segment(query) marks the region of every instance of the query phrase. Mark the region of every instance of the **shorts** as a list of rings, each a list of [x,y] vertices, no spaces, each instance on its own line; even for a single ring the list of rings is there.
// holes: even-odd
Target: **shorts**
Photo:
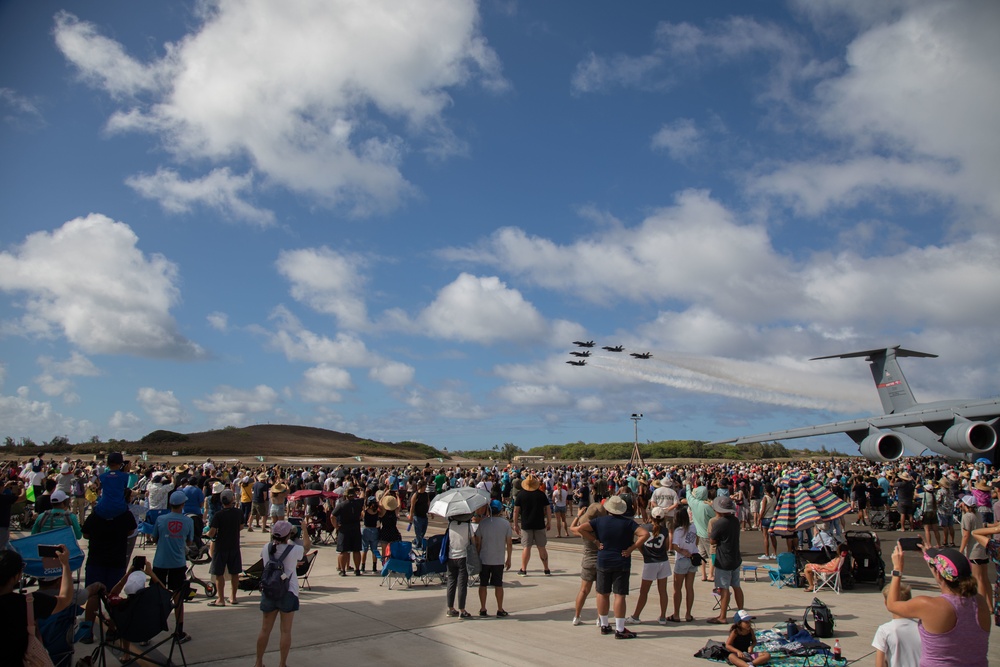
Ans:
[[[229,575],[237,575],[242,572],[242,561],[240,548],[231,551],[227,551],[216,548],[209,569],[209,573],[214,576],[224,576],[228,570]]]
[[[596,565],[597,557],[596,553],[585,552],[581,562],[581,572],[580,576],[582,581],[587,582],[592,582],[596,581],[597,575],[597,570]]]
[[[337,549],[338,553],[352,552],[360,552],[362,548],[361,530],[357,529],[349,531],[338,531],[337,536]]]
[[[503,588],[503,581],[504,565],[487,565],[483,564],[481,567],[480,580],[480,588],[491,586],[498,588]]]
[[[911,517],[913,516],[915,507],[911,505],[898,505],[898,511],[902,516]]]
[[[988,565],[990,561],[988,558],[978,559],[974,559],[970,558],[969,561],[971,564],[980,565]]]
[[[285,519],[285,506],[282,504],[272,504],[270,508],[270,517],[277,519]]]
[[[267,503],[257,502],[252,502],[251,509],[251,517],[267,517]]]
[[[175,593],[183,591],[187,589],[186,567],[182,566],[173,568],[165,568],[153,567],[153,572],[160,581],[171,591]]]
[[[761,503],[760,499],[751,499],[749,505],[751,514],[755,516],[759,513]]]
[[[932,526],[940,525],[939,524],[938,514],[935,512],[931,513],[926,513],[921,515],[921,521],[923,525]]]
[[[674,573],[675,577],[685,575],[689,573],[694,573],[698,570],[689,557],[677,556],[674,566]]]
[[[696,541],[699,554],[702,556],[703,561],[707,562],[709,560],[711,549],[710,539],[707,537],[703,538],[699,536]]]
[[[769,528],[771,524],[772,520],[771,518],[762,518],[761,520],[761,524],[762,528]]]
[[[603,595],[608,595],[612,593],[619,595],[627,595],[629,590],[630,569],[611,570],[597,569],[596,586],[596,593]]]
[[[299,598],[290,591],[286,591],[282,598],[276,601],[262,595],[259,606],[260,610],[265,614],[277,611],[284,613],[293,613],[299,609]]]
[[[644,563],[641,577],[643,581],[655,581],[660,579],[664,579],[671,576],[671,569],[669,561],[662,561],[664,562]]]
[[[547,537],[545,529],[531,530],[524,529],[522,532],[522,546],[526,548],[533,546],[537,546],[541,548],[545,547],[547,543]]]
[[[942,527],[951,527],[955,525],[955,520],[953,515],[941,514],[939,513],[937,516],[938,520],[938,524]]]
[[[740,575],[740,567],[733,570],[723,570],[716,567],[714,581],[716,588],[741,588]]]
[[[555,513],[565,515],[567,510],[567,506],[565,505],[559,506],[561,505],[556,505],[555,508]]]

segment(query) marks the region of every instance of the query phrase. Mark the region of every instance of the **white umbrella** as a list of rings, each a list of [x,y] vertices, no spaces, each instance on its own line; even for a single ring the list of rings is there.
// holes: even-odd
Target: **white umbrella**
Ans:
[[[488,492],[483,489],[468,487],[463,487],[444,492],[436,496],[428,509],[429,513],[448,518],[459,515],[471,514],[490,503],[491,498]]]

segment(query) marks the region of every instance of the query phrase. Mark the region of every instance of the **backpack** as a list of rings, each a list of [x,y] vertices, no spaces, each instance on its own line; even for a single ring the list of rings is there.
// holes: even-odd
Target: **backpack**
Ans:
[[[63,526],[72,527],[72,523],[66,510],[47,510],[40,515],[41,520],[39,532],[46,532]],[[55,519],[61,519],[62,526],[55,526]]]
[[[807,630],[815,637],[824,638],[832,637],[834,633],[835,620],[833,615],[828,606],[821,602],[818,598],[814,598],[811,605],[807,607],[803,616],[803,622]],[[814,623],[810,625],[809,618],[811,615]]]
[[[288,544],[279,558],[275,560],[276,545],[272,543],[268,549],[269,558],[264,568],[261,578],[260,589],[266,598],[276,601],[281,600],[289,589],[289,578],[285,576],[284,563],[285,558],[295,545]]]

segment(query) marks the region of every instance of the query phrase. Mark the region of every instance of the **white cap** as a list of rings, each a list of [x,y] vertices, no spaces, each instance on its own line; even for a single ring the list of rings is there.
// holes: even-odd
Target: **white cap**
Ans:
[[[61,503],[67,500],[68,496],[65,492],[60,489],[56,489],[51,495],[50,501],[53,503]]]
[[[127,595],[132,595],[146,587],[146,577],[144,573],[140,571],[134,571],[129,576],[123,588],[123,592]]]

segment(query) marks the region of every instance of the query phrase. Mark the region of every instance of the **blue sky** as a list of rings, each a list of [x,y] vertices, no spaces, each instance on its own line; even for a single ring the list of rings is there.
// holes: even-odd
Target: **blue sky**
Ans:
[[[452,449],[630,440],[632,412],[643,412],[639,439],[717,439],[878,413],[878,400],[862,360],[807,362],[809,357],[897,344],[941,355],[903,366],[919,400],[997,395],[1000,308],[998,76],[1000,8],[993,2],[794,1],[783,4],[627,2],[257,2],[22,2],[0,4],[0,437],[136,438],[158,428],[189,432],[263,422],[313,425],[382,440],[415,440]],[[585,368],[564,364],[578,338],[654,354],[648,362],[596,350]],[[801,444],[853,447],[837,436]]]

